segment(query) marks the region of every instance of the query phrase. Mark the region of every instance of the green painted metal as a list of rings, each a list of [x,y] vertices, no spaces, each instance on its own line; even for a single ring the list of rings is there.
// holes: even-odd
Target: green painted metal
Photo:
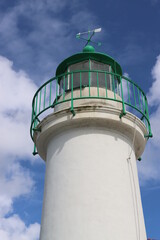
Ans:
[[[97,73],[97,95],[99,99],[99,85],[98,72]]]
[[[63,102],[65,99],[65,76],[64,74],[63,81]]]
[[[138,95],[139,107],[141,110],[141,104],[140,100],[139,89],[138,90]]]
[[[129,82],[127,80],[127,87],[128,95],[129,103],[131,104],[130,96],[129,91],[130,93],[129,86]]]
[[[123,92],[122,79],[121,75],[120,78],[120,84],[121,90],[122,104],[122,111],[120,115],[120,118],[126,114],[125,110],[125,106]]]
[[[46,98],[46,86],[45,84],[44,93],[44,103],[43,101],[44,105],[43,108],[45,108]]]
[[[73,72],[71,75],[71,111],[74,117],[75,115],[75,113],[73,105],[73,99],[74,101],[73,96]]]
[[[101,46],[101,42],[96,42],[92,41],[92,38],[95,34],[96,33],[101,31],[101,28],[97,28],[99,29],[89,30],[88,31],[76,34],[76,38],[79,39],[85,40],[86,42],[85,46],[90,46],[90,43],[93,43],[99,46]],[[86,35],[87,35],[87,38],[81,37],[85,35]]]
[[[80,71],[80,97],[82,97],[82,75]]]
[[[38,152],[36,150],[36,145],[34,143],[34,146],[33,153],[32,153],[34,156],[38,154]]]
[[[107,88],[107,84],[106,71],[105,73],[105,82],[106,94],[106,99],[108,96]]]
[[[128,78],[112,72],[93,70],[87,70],[85,71],[77,71],[65,73],[49,80],[40,87],[35,94],[33,98],[32,105],[32,117],[31,122],[30,133],[33,140],[34,131],[35,132],[39,131],[39,122],[43,120],[44,117],[53,112],[53,108],[57,105],[66,102],[71,101],[71,111],[74,117],[75,113],[74,106],[74,101],[81,99],[101,99],[119,102],[122,103],[122,111],[119,118],[121,118],[126,114],[128,110],[127,105],[131,109],[133,109],[132,113],[133,113],[143,121],[146,126],[147,133],[144,137],[148,138],[152,137],[151,127],[149,119],[148,106],[147,99],[142,89],[138,85]],[[107,91],[109,90],[111,91],[107,83],[107,75],[111,76],[111,79],[119,79],[120,83],[119,84],[120,91],[118,91],[121,98],[120,100],[114,97],[109,99]],[[88,96],[82,96],[82,91],[84,87],[88,88],[92,88],[92,83],[91,79],[92,77],[92,73],[96,74],[97,78],[97,96],[91,96],[88,90]],[[75,74],[79,74],[79,88],[75,87],[77,92],[78,88],[80,93],[78,97],[74,97],[74,78]],[[89,85],[83,87],[82,81],[83,73],[86,73],[87,71],[89,80],[88,78]],[[70,79],[71,89],[65,91],[66,79]],[[99,77],[104,73],[104,78],[105,84],[103,84],[103,88],[100,84]],[[59,91],[60,88],[59,83],[59,78],[63,83],[63,95]],[[100,88],[105,89],[106,94],[102,97],[99,93]],[[69,91],[71,92],[71,97],[66,99],[65,94]],[[135,104],[136,102],[136,92],[139,100],[139,104]],[[124,99],[124,91],[127,92],[128,97]],[[115,95],[115,86],[112,90]],[[44,93],[43,99],[42,97],[42,93]],[[36,149],[34,149],[34,153],[36,153]],[[46,89],[51,89],[47,92]]]
[[[133,83],[133,91],[134,95],[135,107],[137,106],[136,101],[136,100],[135,87]]]
[[[56,102],[57,104],[58,92],[58,79],[56,79]]]
[[[50,82],[50,92],[49,101],[49,105],[51,105],[52,93],[52,82]]]
[[[83,53],[91,52],[94,53],[95,51],[94,47],[90,45],[88,45],[83,48]]]
[[[40,94],[39,107],[39,111],[40,113],[41,105],[41,98],[42,90],[40,90]]]
[[[112,83],[114,95],[114,99],[116,99],[115,86],[115,80],[113,74],[112,76]]]
[[[91,70],[90,72],[91,68],[91,60],[89,58],[89,70],[88,74],[89,78],[89,96],[90,98],[90,94],[91,80]]]

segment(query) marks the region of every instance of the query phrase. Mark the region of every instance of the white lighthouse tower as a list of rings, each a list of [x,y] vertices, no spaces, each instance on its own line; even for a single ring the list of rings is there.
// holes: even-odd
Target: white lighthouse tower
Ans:
[[[145,94],[137,84],[122,75],[122,70],[120,65],[111,57],[103,53],[95,52],[95,49],[90,45],[91,37],[96,31],[89,31],[89,36],[87,44],[81,53],[78,53],[64,60],[57,68],[55,77],[51,79],[39,88],[33,99],[32,112],[31,135],[35,145],[34,154],[38,153],[46,163],[46,167],[45,184],[40,239],[41,240],[147,240],[137,173],[136,160],[140,158],[144,150],[147,139],[152,136],[148,114],[147,101]]]

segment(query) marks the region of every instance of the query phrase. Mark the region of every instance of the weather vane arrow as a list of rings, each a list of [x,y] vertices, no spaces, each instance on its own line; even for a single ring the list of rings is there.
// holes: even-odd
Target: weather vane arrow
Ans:
[[[91,40],[92,38],[95,34],[96,33],[101,32],[102,29],[100,28],[96,28],[98,29],[91,30],[84,32],[76,34],[76,38],[79,39],[81,39],[87,41],[85,45],[86,46],[87,44],[88,46],[90,42],[91,42],[98,45],[99,46],[101,46],[101,42],[95,42]],[[85,38],[81,36],[85,35],[88,34],[88,38]]]

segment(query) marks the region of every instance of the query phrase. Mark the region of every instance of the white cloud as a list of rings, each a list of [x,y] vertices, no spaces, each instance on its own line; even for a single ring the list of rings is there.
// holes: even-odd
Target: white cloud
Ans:
[[[0,77],[1,81],[0,88],[0,130],[1,134],[0,143],[0,193],[0,239],[7,240],[21,239],[22,240],[29,240],[38,239],[39,231],[39,224],[37,223],[26,226],[19,216],[13,215],[14,213],[13,204],[15,199],[23,195],[30,194],[33,189],[35,184],[32,178],[30,171],[21,166],[20,159],[26,158],[33,159],[31,154],[33,145],[29,135],[29,129],[31,114],[31,103],[33,95],[36,91],[37,87],[24,71],[15,71],[13,68],[13,63],[5,57],[0,56]]]
[[[160,91],[159,93],[160,87],[160,54],[157,58],[156,64],[154,66],[152,70],[153,83],[152,84],[151,88],[149,89],[148,98],[149,103],[152,107],[152,105],[156,105],[160,104]]]
[[[22,70],[17,72],[13,70],[13,63],[4,57],[0,56],[0,77],[1,81],[0,88],[0,123],[1,121],[0,128],[1,135],[0,142],[0,152],[4,154],[18,156],[18,157],[31,155],[30,154],[32,150],[32,144],[29,135],[29,130],[31,110],[31,106],[32,98],[37,88],[36,86]]]
[[[153,135],[152,143],[156,146],[159,147],[160,141],[160,127],[159,123],[160,115],[160,54],[157,58],[156,62],[152,70],[152,72],[153,82],[148,94],[147,95],[148,101],[150,106],[152,107],[152,106],[156,107],[156,111],[155,109],[151,114],[150,118]]]
[[[147,144],[145,151],[142,157],[142,161],[140,162],[138,162],[138,167],[140,182],[141,185],[146,185],[150,182],[154,185],[158,181],[160,181],[160,173],[159,175],[160,170],[160,166],[159,161],[160,163],[160,157],[159,159],[160,152],[159,148],[155,147],[152,143],[152,139],[150,139]]]
[[[6,218],[2,218],[0,222],[0,239],[7,240],[18,240],[16,239],[25,240],[38,240],[39,234],[40,225],[36,223],[28,225],[27,227],[22,220],[16,215],[11,216],[13,217]]]
[[[76,0],[72,0],[69,2],[66,0],[58,1],[46,0],[35,1],[29,0],[26,2],[22,1],[18,1],[15,6],[9,9],[5,12],[0,12],[0,48],[11,57],[17,65],[24,69],[35,77],[38,82],[42,81],[47,76],[53,76],[58,63],[65,57],[68,55],[68,51],[73,52],[76,47],[71,42],[76,41],[75,36],[81,29],[85,30],[83,26],[92,27],[98,26],[96,18],[87,8],[84,2],[83,3]],[[79,47],[78,43],[77,47]]]
[[[153,82],[148,94],[148,99],[149,103],[151,106],[155,105],[159,105],[160,103],[160,54],[157,58],[156,63],[153,68],[152,70],[152,74]]]
[[[160,168],[160,163],[159,165],[160,159],[160,147],[159,149],[160,143],[160,123],[159,125],[160,117],[160,55],[159,55],[153,68],[151,74],[152,74],[153,82],[151,87],[148,92],[147,97],[152,113],[150,115],[150,119],[152,132],[153,134],[153,138],[148,140],[147,147],[146,147],[144,155],[142,157],[143,161],[139,164],[139,173],[142,185],[143,184],[147,183],[145,182],[151,180],[156,181],[160,181],[160,174],[159,176]],[[154,107],[153,111],[152,107]]]
[[[0,88],[0,130],[1,134],[0,143],[0,215],[0,239],[7,240],[37,240],[39,236],[39,224],[34,223],[27,226],[19,216],[15,215],[14,200],[23,195],[30,194],[34,188],[35,184],[30,171],[22,166],[21,161],[26,158],[32,160],[32,155],[33,145],[30,138],[29,133],[31,114],[31,102],[37,87],[26,73],[26,72],[35,77],[38,83],[43,82],[46,76],[52,77],[58,62],[68,55],[68,50],[74,51],[71,39],[75,38],[75,34],[84,26],[95,25],[95,17],[86,9],[83,11],[85,5],[76,0],[67,1],[67,0],[58,1],[46,0],[28,0],[28,2],[18,1],[5,11],[0,11],[0,43],[1,53],[13,60],[13,62],[0,55],[0,77],[1,81]],[[66,12],[66,16],[64,20],[64,9]],[[75,22],[79,22],[78,29]],[[26,69],[24,71],[16,69]]]
[[[0,194],[0,217],[2,217],[11,212],[12,212],[13,208],[12,210],[12,199],[8,197],[5,195]]]

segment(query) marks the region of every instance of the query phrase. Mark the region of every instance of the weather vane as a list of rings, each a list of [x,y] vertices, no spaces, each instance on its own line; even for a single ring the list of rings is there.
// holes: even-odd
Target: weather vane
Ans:
[[[81,39],[87,41],[85,45],[85,46],[89,44],[91,42],[98,45],[99,46],[101,46],[101,42],[95,42],[91,40],[95,33],[100,32],[101,32],[101,28],[99,28],[92,30],[88,30],[88,31],[76,34],[76,38],[79,39]],[[88,38],[80,37],[83,35],[85,35],[88,34]]]

